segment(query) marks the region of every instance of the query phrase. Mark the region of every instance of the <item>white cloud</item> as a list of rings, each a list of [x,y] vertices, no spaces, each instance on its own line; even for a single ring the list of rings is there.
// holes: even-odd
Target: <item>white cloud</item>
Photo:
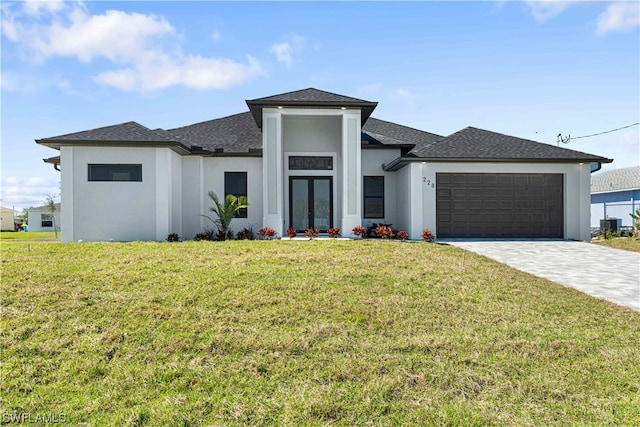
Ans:
[[[597,35],[604,35],[610,32],[619,31],[628,31],[640,26],[640,3],[633,1],[635,2],[617,2],[609,5],[603,14],[599,16],[597,27]]]
[[[279,43],[275,43],[271,45],[270,50],[276,57],[277,61],[285,64],[290,69],[294,60],[294,56],[299,57],[305,49],[307,45],[307,40],[305,37],[293,34],[286,37],[286,41]],[[321,49],[321,43],[315,43],[312,48],[316,50]]]
[[[527,0],[525,2],[535,19],[540,22],[544,22],[557,16],[577,2],[578,1],[562,0]]]
[[[396,89],[393,93],[394,97],[398,99],[404,103],[407,107],[414,108],[417,104],[417,96],[413,93],[404,89]]]
[[[71,57],[83,62],[90,62],[96,59],[106,59],[122,68],[102,71],[93,77],[97,83],[112,86],[122,90],[150,91],[176,85],[198,89],[225,88],[241,84],[254,76],[264,75],[260,62],[247,55],[246,63],[226,58],[204,57],[182,53],[178,44],[179,38],[173,26],[165,18],[149,14],[130,13],[114,10],[110,10],[100,15],[90,15],[81,3],[41,6],[25,2],[19,10],[3,8],[2,29],[7,39],[19,45],[33,61],[41,62],[53,57]],[[38,20],[31,17],[38,13]],[[213,38],[219,37],[219,33],[214,33]]]
[[[276,43],[271,46],[270,51],[276,55],[277,61],[285,64],[289,69],[292,64],[292,48],[290,44],[286,42],[282,43]]]
[[[38,177],[31,177],[23,179],[13,176],[2,179],[2,206],[14,206],[19,212],[22,208],[30,206],[40,206],[45,204],[47,196],[52,195],[59,195],[60,191],[59,186],[59,182]]]

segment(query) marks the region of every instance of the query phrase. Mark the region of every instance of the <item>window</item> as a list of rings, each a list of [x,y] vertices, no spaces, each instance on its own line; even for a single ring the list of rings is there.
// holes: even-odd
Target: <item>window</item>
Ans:
[[[364,218],[384,218],[384,176],[363,176],[364,194]]]
[[[51,214],[41,214],[41,227],[53,227],[53,218]]]
[[[242,196],[247,197],[247,172],[225,172],[225,197],[230,194],[240,198]],[[236,218],[247,218],[247,209],[245,208],[238,211]]]
[[[289,170],[333,170],[333,156],[289,156]]]
[[[88,181],[107,181],[142,182],[142,164],[88,164]]]

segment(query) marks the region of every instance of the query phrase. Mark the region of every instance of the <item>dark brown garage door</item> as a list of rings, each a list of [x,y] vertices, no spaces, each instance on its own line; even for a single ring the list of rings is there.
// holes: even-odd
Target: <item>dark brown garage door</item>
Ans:
[[[438,237],[505,238],[512,237],[563,238],[564,213],[563,208],[563,176],[559,174],[467,174],[437,173],[436,178],[436,232]]]

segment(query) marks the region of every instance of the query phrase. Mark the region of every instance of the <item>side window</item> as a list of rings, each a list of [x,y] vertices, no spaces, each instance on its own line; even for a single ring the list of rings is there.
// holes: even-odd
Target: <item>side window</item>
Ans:
[[[41,214],[41,227],[53,227],[53,220],[52,215],[48,214]]]
[[[384,176],[365,176],[363,179],[363,189],[364,201],[363,214],[364,218],[384,218]]]
[[[142,164],[88,164],[88,181],[109,181],[132,182],[142,182]]]
[[[225,197],[230,194],[240,198],[242,196],[247,197],[247,172],[225,172]],[[247,218],[248,214],[246,208],[240,210],[235,218]]]

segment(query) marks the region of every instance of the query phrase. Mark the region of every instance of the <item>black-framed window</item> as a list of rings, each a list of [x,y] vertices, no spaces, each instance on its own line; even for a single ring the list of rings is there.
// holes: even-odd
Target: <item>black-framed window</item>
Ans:
[[[88,181],[107,181],[130,182],[142,182],[142,164],[88,164]]]
[[[231,194],[237,197],[247,197],[247,172],[225,172],[225,197],[230,194]],[[247,218],[248,216],[247,209],[245,208],[239,210],[235,218]]]
[[[41,227],[53,227],[53,218],[51,214],[41,214]]]
[[[364,207],[363,211],[365,218],[384,218],[384,176],[364,176],[363,181]]]
[[[333,156],[289,156],[289,170],[333,170]]]

